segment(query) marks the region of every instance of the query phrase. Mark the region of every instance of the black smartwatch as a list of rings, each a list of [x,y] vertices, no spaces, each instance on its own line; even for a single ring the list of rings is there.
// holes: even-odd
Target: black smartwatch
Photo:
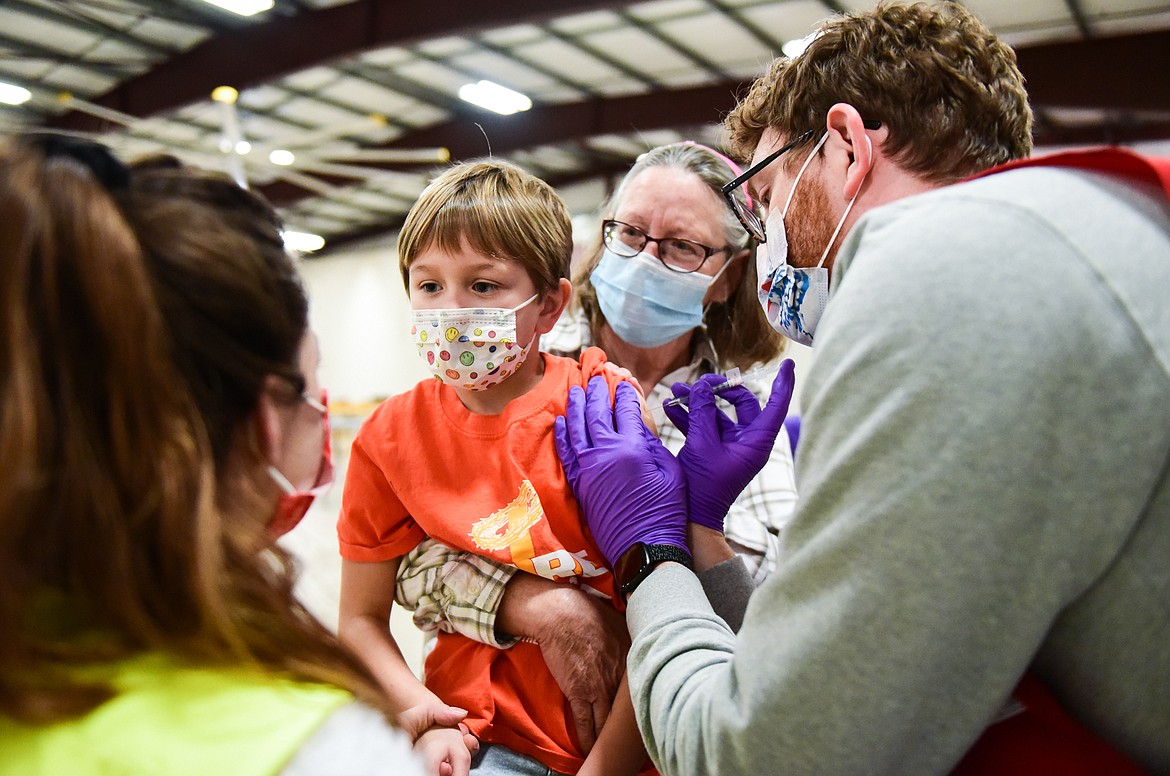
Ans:
[[[614,572],[619,591],[624,599],[628,597],[659,563],[670,561],[680,563],[690,568],[692,564],[690,555],[683,549],[674,545],[660,544],[647,544],[637,541],[615,563]]]

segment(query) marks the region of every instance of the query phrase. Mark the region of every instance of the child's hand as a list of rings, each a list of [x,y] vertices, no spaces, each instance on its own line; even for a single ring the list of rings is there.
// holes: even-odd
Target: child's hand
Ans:
[[[436,776],[468,776],[471,762],[471,753],[465,739],[465,734],[457,727],[432,727],[421,734],[414,743],[414,751],[422,761],[425,771]]]

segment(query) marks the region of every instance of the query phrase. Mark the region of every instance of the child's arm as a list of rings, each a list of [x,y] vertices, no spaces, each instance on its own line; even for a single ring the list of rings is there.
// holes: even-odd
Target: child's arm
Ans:
[[[392,710],[397,714],[423,706],[448,707],[419,681],[409,667],[389,630],[389,619],[393,601],[393,592],[399,559],[381,562],[356,562],[343,559],[339,617],[339,637],[369,669],[389,699]],[[470,763],[470,754],[458,727],[435,726],[417,733],[415,751],[422,757],[429,773],[456,776],[466,776]]]
[[[637,726],[627,676],[623,675],[611,712],[602,729],[596,743],[578,772],[578,776],[634,776],[647,764],[647,753]]]

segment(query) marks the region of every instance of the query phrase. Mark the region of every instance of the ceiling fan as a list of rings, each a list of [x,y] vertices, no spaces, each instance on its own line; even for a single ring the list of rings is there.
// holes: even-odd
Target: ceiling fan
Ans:
[[[323,197],[335,197],[345,186],[338,179],[368,182],[390,177],[410,174],[378,165],[395,164],[439,165],[451,160],[447,148],[388,149],[363,147],[360,137],[387,125],[387,117],[373,112],[356,120],[256,142],[247,139],[237,104],[239,92],[231,86],[219,86],[209,96],[218,109],[220,130],[217,140],[205,134],[191,139],[190,124],[179,118],[141,118],[85,100],[65,91],[53,97],[59,105],[97,118],[117,128],[107,132],[68,132],[100,141],[127,155],[157,152],[168,153],[195,165],[225,171],[242,187],[282,180]],[[324,245],[318,237],[298,249],[311,251]]]
[[[66,107],[121,126],[135,140],[175,151],[182,158],[198,158],[200,163],[224,169],[242,186],[248,187],[250,172],[264,178],[280,178],[325,196],[333,195],[339,189],[311,176],[315,174],[367,180],[373,177],[396,174],[395,170],[348,163],[353,162],[406,164],[440,164],[450,160],[449,150],[443,147],[411,149],[364,149],[352,142],[341,148],[330,142],[386,125],[386,117],[374,112],[358,120],[253,144],[245,137],[237,108],[238,92],[231,86],[221,86],[212,91],[211,98],[220,107],[221,133],[218,144],[213,147],[203,142],[187,142],[169,138],[162,138],[140,129],[144,119],[84,100],[64,91],[56,99]],[[98,135],[116,142],[117,138],[107,135]]]

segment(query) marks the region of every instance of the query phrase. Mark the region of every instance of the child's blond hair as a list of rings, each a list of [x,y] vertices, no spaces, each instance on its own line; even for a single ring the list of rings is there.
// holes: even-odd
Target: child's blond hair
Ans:
[[[540,292],[551,290],[568,277],[573,245],[569,213],[562,199],[548,184],[510,163],[494,160],[460,163],[446,170],[431,182],[410,210],[398,239],[399,266],[409,292],[409,266],[420,253],[432,247],[449,252],[459,251],[463,242],[482,255],[514,260],[525,267]]]

